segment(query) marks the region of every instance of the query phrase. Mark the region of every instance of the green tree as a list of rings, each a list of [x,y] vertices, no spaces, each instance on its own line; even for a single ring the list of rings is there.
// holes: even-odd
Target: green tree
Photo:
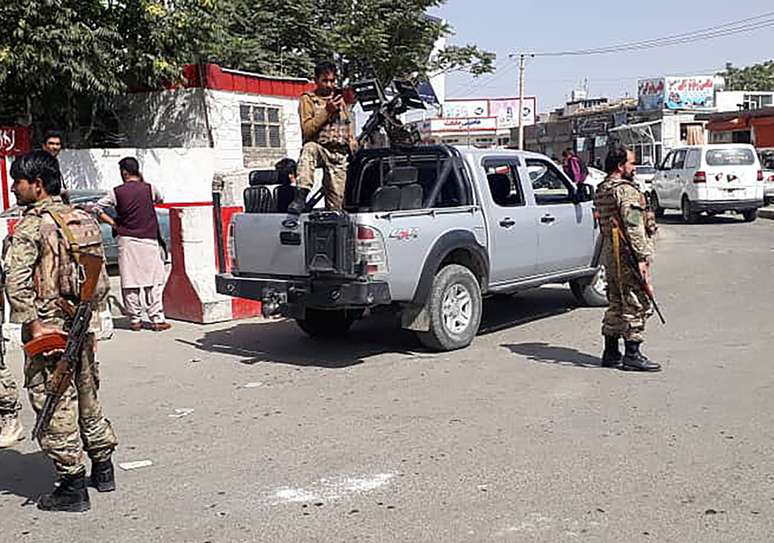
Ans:
[[[396,77],[409,77],[413,75],[462,69],[477,75],[493,71],[494,55],[473,46],[448,46],[431,59],[430,55],[437,40],[452,33],[451,27],[439,19],[425,15],[428,10],[443,4],[445,0],[409,0],[402,2],[382,0],[332,0],[322,4],[312,0],[235,0],[229,8],[227,38],[210,49],[210,58],[224,65],[270,74],[309,77],[315,62],[321,59],[333,59],[340,65],[343,76],[353,79],[374,77],[385,83]]]
[[[726,90],[733,91],[774,91],[774,60],[770,60],[765,62],[741,68],[736,68],[730,62],[726,66],[726,70],[717,75],[724,76],[726,83]]]

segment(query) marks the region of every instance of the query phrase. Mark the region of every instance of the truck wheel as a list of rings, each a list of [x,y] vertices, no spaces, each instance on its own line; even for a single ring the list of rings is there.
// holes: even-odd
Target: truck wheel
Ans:
[[[750,209],[742,211],[742,214],[745,222],[753,222],[757,219],[758,215],[758,210],[756,209]]]
[[[347,310],[331,310],[307,309],[305,319],[295,319],[299,328],[312,337],[332,338],[341,337],[347,334],[353,323],[357,319],[356,315]]]
[[[469,269],[461,265],[451,264],[440,270],[434,279],[427,303],[430,319],[430,329],[426,332],[418,332],[418,338],[422,344],[432,350],[447,351],[464,348],[472,342],[479,329],[482,312],[482,299],[480,286],[476,278]]]
[[[687,224],[693,224],[697,222],[699,215],[692,207],[690,201],[686,195],[682,198],[681,209],[682,218],[683,222]]]
[[[570,281],[570,287],[573,294],[581,305],[591,307],[603,307],[608,305],[607,294],[607,284],[604,266],[600,266],[597,271],[593,276],[577,279]]]

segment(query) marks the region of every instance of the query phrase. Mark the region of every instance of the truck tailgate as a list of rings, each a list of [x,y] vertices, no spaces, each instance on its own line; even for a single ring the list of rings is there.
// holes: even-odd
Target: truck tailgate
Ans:
[[[236,261],[236,269],[237,273],[298,277],[307,275],[303,234],[306,215],[301,216],[298,228],[288,229],[282,226],[282,222],[287,218],[287,214],[269,214],[243,213],[234,216],[232,220],[233,236],[232,240]]]

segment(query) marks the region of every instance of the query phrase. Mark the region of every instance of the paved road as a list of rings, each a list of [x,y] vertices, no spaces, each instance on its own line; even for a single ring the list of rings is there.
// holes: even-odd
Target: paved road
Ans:
[[[397,331],[388,317],[360,323],[345,345],[320,344],[301,335],[291,322],[253,322],[203,327],[182,324],[163,334],[118,332],[115,339],[102,345],[103,398],[122,440],[117,461],[152,460],[153,467],[118,473],[119,493],[92,496],[93,510],[85,515],[43,514],[24,502],[52,484],[51,468],[28,440],[16,450],[0,452],[0,541],[148,542],[345,541],[770,541],[774,532],[774,380],[772,376],[774,231],[769,220],[748,224],[723,218],[690,227],[669,220],[663,225],[656,281],[670,326],[652,325],[648,353],[667,366],[662,374],[642,375],[598,368],[600,309],[576,309],[567,288],[547,288],[487,304],[484,333],[468,350],[437,356],[424,353],[410,335]],[[30,426],[30,409],[24,408],[24,421]]]

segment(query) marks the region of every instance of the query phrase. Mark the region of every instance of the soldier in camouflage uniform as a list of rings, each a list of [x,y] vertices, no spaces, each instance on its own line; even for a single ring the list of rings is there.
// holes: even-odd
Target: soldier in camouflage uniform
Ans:
[[[654,313],[650,301],[636,276],[628,266],[621,252],[629,250],[623,240],[614,241],[619,227],[631,242],[641,275],[650,283],[650,268],[654,251],[655,219],[647,208],[645,197],[634,180],[635,166],[635,157],[633,152],[622,146],[613,149],[607,157],[605,166],[608,176],[596,189],[595,206],[603,239],[602,263],[605,267],[607,282],[607,294],[609,305],[603,320],[602,333],[605,339],[605,346],[602,358],[602,365],[609,368],[623,365],[623,369],[639,371],[660,371],[660,365],[650,360],[641,353],[640,346],[644,340],[645,322]],[[622,357],[619,346],[620,337],[624,339],[625,351]]]
[[[336,66],[332,63],[326,61],[318,63],[315,69],[316,90],[304,93],[301,98],[299,108],[303,145],[298,165],[298,186],[295,200],[288,206],[288,213],[299,215],[303,210],[308,196],[314,183],[314,172],[317,167],[323,167],[323,186],[325,194],[326,210],[337,210],[343,207],[349,153],[357,150],[357,142],[353,135],[353,116],[342,94],[334,94],[337,75]]]
[[[21,408],[18,398],[18,392],[16,383],[12,375],[6,366],[4,360],[0,357],[0,448],[6,448],[11,447],[23,438],[23,428],[19,419],[18,413]]]
[[[35,151],[16,160],[11,167],[12,189],[20,206],[27,206],[23,217],[16,227],[4,261],[6,276],[6,291],[11,309],[11,321],[22,324],[22,340],[26,342],[55,330],[68,330],[68,318],[58,303],[63,296],[63,270],[70,270],[64,258],[72,258],[58,241],[62,233],[50,213],[72,213],[72,208],[64,204],[60,196],[61,176],[56,159],[42,151]],[[58,404],[50,423],[40,437],[40,447],[53,461],[60,480],[54,491],[38,499],[38,508],[45,510],[80,512],[90,509],[86,480],[85,451],[92,460],[91,483],[100,491],[110,491],[115,489],[111,456],[117,441],[110,424],[103,414],[97,395],[99,383],[94,334],[89,334],[86,338],[73,380]],[[25,382],[34,411],[39,412],[45,400],[46,386],[61,353],[49,353],[25,359]],[[83,212],[83,221],[94,219]]]

